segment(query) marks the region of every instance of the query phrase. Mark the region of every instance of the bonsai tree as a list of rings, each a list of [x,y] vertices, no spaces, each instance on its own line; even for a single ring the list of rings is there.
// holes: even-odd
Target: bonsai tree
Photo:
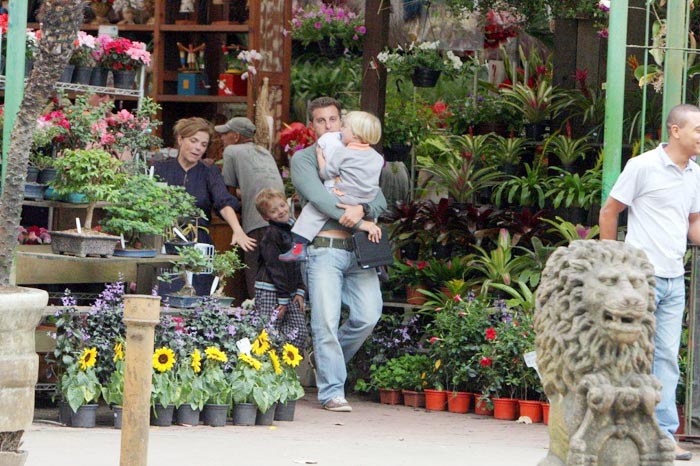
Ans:
[[[241,270],[247,267],[241,260],[237,247],[221,253],[218,253],[214,256],[213,265],[214,272],[219,279],[218,286],[214,296],[220,297],[223,296],[225,285],[226,285],[225,278],[232,277],[236,271]]]
[[[136,175],[129,178],[124,185],[120,187],[114,196],[115,203],[105,208],[108,218],[101,223],[109,232],[123,235],[127,244],[133,247],[138,247],[142,235],[151,234],[156,235],[161,234],[181,217],[193,215],[203,215],[200,209],[195,206],[194,197],[187,193],[183,187],[167,185],[157,182],[145,175]]]
[[[73,41],[83,20],[83,0],[45,0],[41,7],[42,38],[36,63],[25,87],[24,96],[13,124],[7,155],[6,170],[0,204],[0,283],[3,306],[0,310],[0,332],[12,332],[12,343],[8,342],[9,348],[3,348],[7,364],[21,366],[25,374],[35,374],[31,377],[24,377],[18,373],[8,374],[5,370],[0,376],[0,409],[4,414],[0,419],[0,464],[24,464],[24,453],[18,451],[22,434],[31,424],[33,413],[33,389],[38,371],[38,363],[34,350],[34,332],[48,299],[46,291],[15,288],[11,286],[11,272],[20,224],[23,197],[32,138],[41,110],[63,70],[74,48]],[[6,93],[5,122],[12,121],[14,93],[10,91]],[[11,68],[8,83],[17,82],[18,70]],[[25,28],[17,18],[14,27]]]
[[[102,149],[80,149],[76,150],[65,150],[61,157],[57,157],[54,164],[58,171],[56,179],[52,181],[51,185],[60,196],[71,193],[80,193],[85,195],[89,201],[84,226],[86,231],[91,230],[93,214],[98,201],[111,201],[116,200],[117,187],[124,183],[126,175],[120,171],[121,162]]]
[[[210,258],[197,248],[178,248],[180,256],[180,260],[173,262],[175,271],[181,273],[183,276],[185,284],[176,294],[180,296],[196,296],[196,291],[192,285],[191,278],[191,274],[195,273],[204,272],[211,264]]]

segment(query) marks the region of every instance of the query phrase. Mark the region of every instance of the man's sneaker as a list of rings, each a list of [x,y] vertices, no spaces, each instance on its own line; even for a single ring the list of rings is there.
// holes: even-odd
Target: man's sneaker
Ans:
[[[681,445],[676,444],[674,454],[675,452],[675,460],[678,461],[689,461],[692,457],[693,456],[692,452],[685,450],[684,449],[679,446]]]
[[[341,397],[337,397],[330,400],[323,404],[323,408],[330,411],[339,412],[351,412],[352,408],[345,398]]]
[[[278,259],[283,262],[288,262],[305,261],[307,258],[306,245],[301,243],[295,243],[291,249],[285,253],[279,255]]]

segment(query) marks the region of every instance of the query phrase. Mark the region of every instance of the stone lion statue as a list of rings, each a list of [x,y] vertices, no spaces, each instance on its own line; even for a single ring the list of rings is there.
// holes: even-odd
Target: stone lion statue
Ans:
[[[547,262],[537,294],[535,322],[537,362],[545,392],[550,401],[550,448],[548,456],[540,462],[540,466],[591,464],[606,465],[672,465],[674,460],[674,444],[658,427],[653,411],[660,398],[660,382],[651,374],[655,323],[654,279],[653,268],[643,252],[620,241],[573,241],[568,247],[559,247]]]

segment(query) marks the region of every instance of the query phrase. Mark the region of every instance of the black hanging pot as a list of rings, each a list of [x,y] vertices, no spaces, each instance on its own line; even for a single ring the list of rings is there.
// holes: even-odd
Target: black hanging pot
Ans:
[[[442,71],[431,69],[432,68],[415,67],[412,77],[412,82],[415,87],[435,87]]]

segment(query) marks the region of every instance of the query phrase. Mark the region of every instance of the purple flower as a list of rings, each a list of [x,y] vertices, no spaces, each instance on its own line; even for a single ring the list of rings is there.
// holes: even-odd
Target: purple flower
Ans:
[[[314,28],[317,29],[321,29],[322,25],[321,22],[315,22],[314,24]]]

